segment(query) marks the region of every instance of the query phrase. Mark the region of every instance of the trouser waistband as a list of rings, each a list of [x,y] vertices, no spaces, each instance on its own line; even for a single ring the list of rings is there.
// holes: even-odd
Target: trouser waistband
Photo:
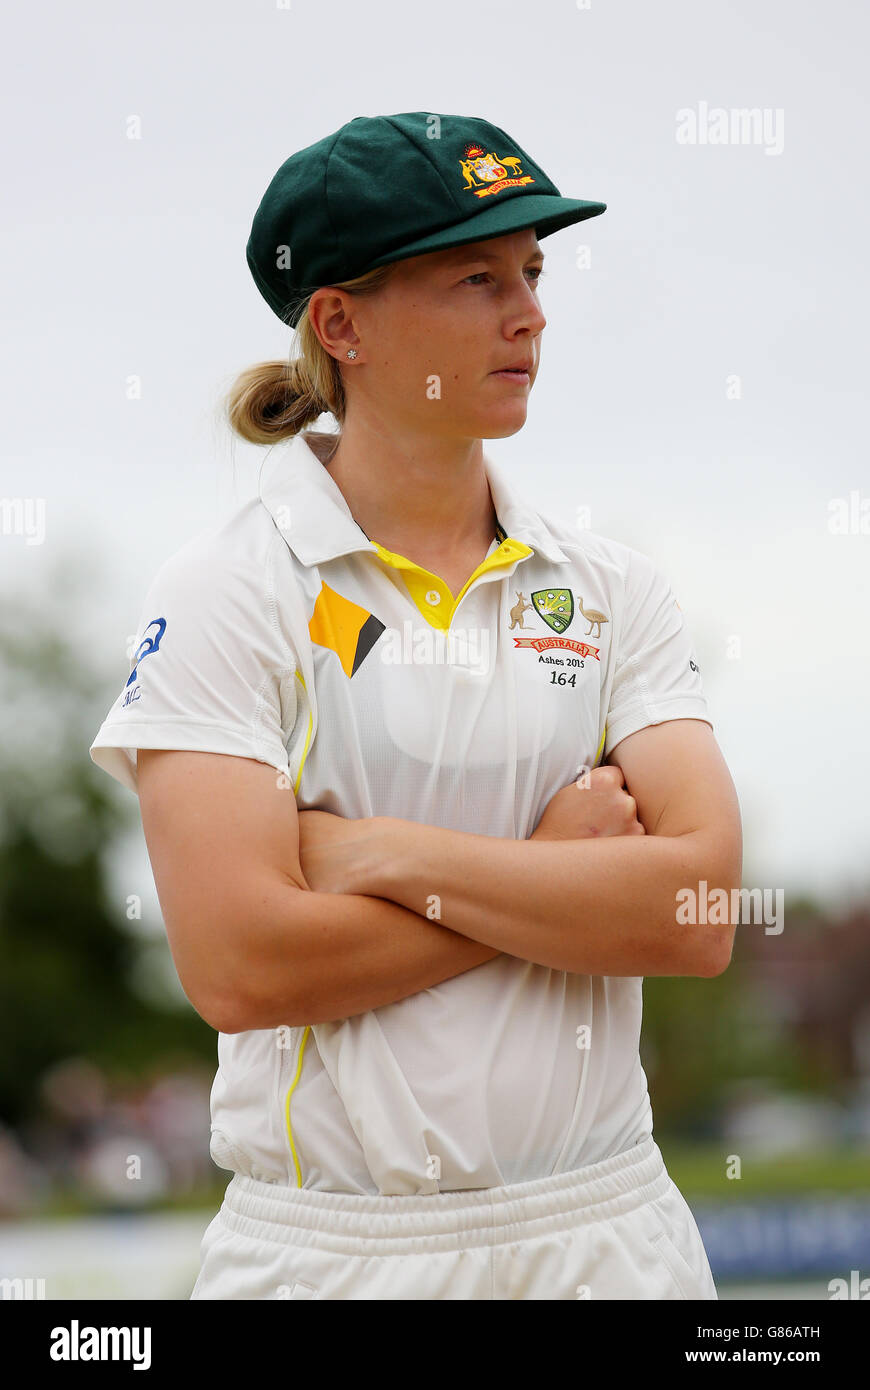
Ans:
[[[235,1174],[228,1187],[219,1214],[224,1225],[243,1236],[349,1254],[395,1254],[503,1244],[619,1216],[665,1194],[671,1182],[658,1146],[651,1134],[633,1147],[595,1164],[552,1177],[491,1188],[444,1192],[422,1196],[371,1196],[292,1188]]]

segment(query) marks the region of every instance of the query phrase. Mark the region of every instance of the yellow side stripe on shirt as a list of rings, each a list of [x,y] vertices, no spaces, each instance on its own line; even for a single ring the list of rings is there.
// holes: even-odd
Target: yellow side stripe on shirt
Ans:
[[[299,770],[294,787],[294,796],[298,793],[302,772],[309,749],[312,729],[313,725],[313,718],[309,700],[309,706],[308,727]],[[298,669],[295,673],[307,695],[308,693],[304,678]]]
[[[607,728],[606,723],[600,741],[593,766],[597,767],[599,764],[599,759],[601,755],[606,738]]]
[[[290,1108],[292,1095],[300,1078],[305,1047],[310,1031],[310,1025],[306,1025],[304,1031],[300,1048],[296,1072],[293,1082],[288,1090],[285,1105],[285,1113],[287,1133],[297,1178],[297,1187],[302,1187],[301,1171],[290,1121]]]
[[[301,1043],[296,1073],[292,1084],[288,1090],[285,1102],[285,1123],[297,1179],[297,1187],[302,1188],[301,1170],[296,1150],[290,1118],[291,1097],[300,1077],[305,1046],[311,1027],[306,1025]],[[298,792],[303,769],[309,751],[313,721],[309,699],[309,714],[306,738],[299,770],[294,787],[294,797]],[[298,669],[295,673],[307,695],[307,686],[301,673]]]

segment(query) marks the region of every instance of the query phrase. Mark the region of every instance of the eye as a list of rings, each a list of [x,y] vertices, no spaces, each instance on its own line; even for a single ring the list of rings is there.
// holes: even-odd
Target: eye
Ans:
[[[533,277],[533,283],[537,284],[545,273],[542,267],[529,267],[528,271]],[[487,272],[478,272],[465,278],[462,283],[470,283],[479,281],[489,273]]]

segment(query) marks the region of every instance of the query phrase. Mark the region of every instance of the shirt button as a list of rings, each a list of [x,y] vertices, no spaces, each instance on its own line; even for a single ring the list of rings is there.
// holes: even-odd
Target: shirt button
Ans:
[[[432,606],[435,606],[439,604],[441,600],[441,595],[438,591],[431,589],[425,594],[426,602]]]

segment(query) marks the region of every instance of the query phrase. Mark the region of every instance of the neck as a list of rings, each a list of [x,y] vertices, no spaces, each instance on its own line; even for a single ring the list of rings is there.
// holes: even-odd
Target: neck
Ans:
[[[495,534],[495,513],[483,463],[482,442],[478,439],[460,440],[391,432],[387,437],[368,424],[355,421],[343,429],[338,446],[326,456],[328,471],[342,493],[355,520],[367,536],[392,551],[411,556],[415,550],[439,548],[446,554],[458,553],[469,547],[489,544]]]

